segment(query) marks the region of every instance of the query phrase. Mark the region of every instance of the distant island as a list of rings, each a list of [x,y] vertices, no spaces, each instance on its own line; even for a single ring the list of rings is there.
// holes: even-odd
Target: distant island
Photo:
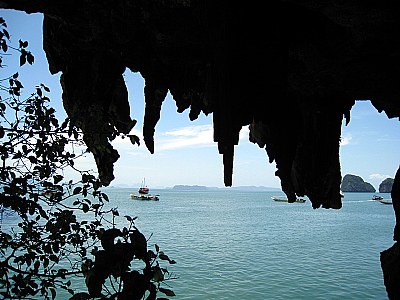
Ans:
[[[366,182],[359,176],[354,175],[350,174],[346,174],[343,178],[342,182],[341,187],[342,192],[372,192],[374,193],[376,191],[374,187],[370,183]]]
[[[152,187],[155,189],[167,189],[187,191],[198,191],[221,190],[248,191],[256,191],[275,192],[282,191],[281,188],[261,186],[244,186],[222,187],[212,187],[201,185],[175,185],[172,187]],[[341,189],[342,192],[370,192],[375,193],[376,189],[370,183],[366,182],[359,176],[350,174],[347,174],[342,178]],[[379,193],[389,193],[391,192],[394,180],[393,178],[387,178],[383,180],[379,186]],[[136,189],[138,187],[132,187],[132,185],[122,184],[118,184],[110,187],[109,188],[119,187],[117,188],[132,188]]]
[[[207,190],[212,188],[210,188],[205,186],[193,185],[176,185],[171,189],[178,190]],[[214,189],[213,187],[212,189]]]
[[[281,189],[279,188],[260,186],[246,186],[228,187],[222,188],[214,187],[210,187],[199,185],[176,185],[171,188],[174,190],[197,190],[201,191],[210,190],[219,190],[226,189],[242,191],[281,191]]]
[[[382,193],[390,193],[392,191],[392,187],[394,182],[394,179],[392,178],[386,178],[384,181],[383,180],[379,186],[379,192]]]
[[[376,189],[370,183],[366,182],[359,176],[350,174],[346,174],[343,178],[342,180],[341,187],[342,192],[370,192],[375,193]],[[390,178],[386,178],[379,186],[379,192],[384,193],[390,193],[393,185],[394,179]]]

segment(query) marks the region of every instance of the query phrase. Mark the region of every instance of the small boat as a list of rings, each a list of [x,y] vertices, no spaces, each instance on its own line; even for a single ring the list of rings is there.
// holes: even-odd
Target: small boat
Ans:
[[[272,196],[271,199],[277,202],[288,202],[288,199],[286,197],[282,196]],[[305,199],[301,198],[296,198],[295,202],[298,203],[305,203],[306,201]]]
[[[46,189],[48,190],[43,190],[41,193],[41,195],[48,196],[61,194],[63,193],[59,190],[55,189]]]
[[[378,201],[383,204],[387,204],[391,205],[394,203],[391,201],[389,201],[381,199],[379,200]]]
[[[149,194],[149,188],[146,186],[145,181],[145,177],[142,182],[141,186],[138,191],[140,195],[141,194],[144,195]]]
[[[383,200],[383,197],[382,196],[374,195],[373,194],[372,200]]]
[[[131,198],[136,200],[151,201],[159,201],[159,195],[152,195],[146,194],[148,195],[140,194],[136,194],[132,193],[131,195],[130,193]]]

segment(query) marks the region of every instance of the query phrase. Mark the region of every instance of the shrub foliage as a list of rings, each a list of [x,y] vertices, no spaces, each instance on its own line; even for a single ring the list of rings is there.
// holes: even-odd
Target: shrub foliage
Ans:
[[[135,218],[128,216],[120,216],[117,209],[111,207],[112,200],[101,189],[101,184],[92,171],[78,170],[74,162],[86,152],[81,132],[70,123],[68,118],[60,124],[55,115],[55,109],[50,106],[49,88],[40,83],[28,97],[23,96],[23,85],[18,72],[0,79],[0,287],[0,293],[4,298],[19,299],[30,298],[55,299],[61,288],[70,293],[70,299],[156,299],[159,292],[163,296],[174,296],[174,292],[165,286],[165,281],[172,278],[162,263],[171,264],[175,263],[154,244],[151,251],[148,247],[148,241],[135,225]],[[20,66],[34,63],[34,57],[28,49],[28,42],[19,40],[18,47],[12,47],[5,20],[0,17],[0,66],[2,70],[6,69],[3,60],[12,50],[18,54]],[[69,180],[63,176],[67,169],[77,172],[77,181]],[[84,279],[87,291],[78,291],[74,284]],[[134,269],[131,264],[134,260],[142,261],[142,267]]]

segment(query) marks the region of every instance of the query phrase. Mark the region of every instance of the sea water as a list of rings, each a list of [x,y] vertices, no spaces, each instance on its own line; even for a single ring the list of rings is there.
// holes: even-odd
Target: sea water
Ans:
[[[139,201],[130,199],[131,189],[107,189],[107,193],[118,208],[121,215],[127,214],[138,217],[136,224],[146,237],[152,236],[148,244],[157,243],[164,252],[178,263],[167,267],[179,279],[167,281],[177,296],[173,299],[254,299],[387,299],[379,257],[382,251],[393,245],[393,230],[395,222],[393,207],[373,200],[371,193],[345,193],[342,209],[312,209],[310,201],[299,203],[283,203],[272,201],[271,196],[283,193],[271,192],[240,192],[229,189],[202,191],[151,190],[160,196],[160,201]],[[383,194],[386,199],[391,194]]]
[[[380,265],[380,252],[393,245],[393,230],[395,223],[393,207],[372,200],[372,193],[345,193],[342,209],[313,209],[309,200],[304,203],[294,203],[274,202],[270,197],[284,194],[277,192],[241,192],[229,189],[200,191],[154,190],[150,192],[159,195],[160,201],[140,201],[131,199],[129,194],[137,190],[114,188],[107,188],[106,192],[110,199],[110,205],[118,208],[120,216],[129,215],[137,218],[135,224],[148,239],[149,248],[156,244],[172,259],[176,260],[176,264],[166,266],[176,279],[170,280],[163,286],[174,291],[177,296],[169,298],[178,300],[231,299],[250,299],[254,300],[277,299],[388,299]],[[386,198],[390,198],[390,194],[381,194]],[[86,289],[83,282],[81,290]]]

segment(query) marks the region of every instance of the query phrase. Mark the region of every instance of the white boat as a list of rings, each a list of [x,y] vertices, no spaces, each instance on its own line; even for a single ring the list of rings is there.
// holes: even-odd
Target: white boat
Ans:
[[[277,202],[288,202],[288,201],[287,197],[283,196],[272,196],[271,199]],[[296,203],[305,203],[306,201],[305,199],[301,198],[296,198]]]
[[[130,193],[131,198],[136,200],[149,201],[159,201],[159,195],[154,195],[146,194],[148,195],[142,194],[136,194],[132,193],[131,195]]]

